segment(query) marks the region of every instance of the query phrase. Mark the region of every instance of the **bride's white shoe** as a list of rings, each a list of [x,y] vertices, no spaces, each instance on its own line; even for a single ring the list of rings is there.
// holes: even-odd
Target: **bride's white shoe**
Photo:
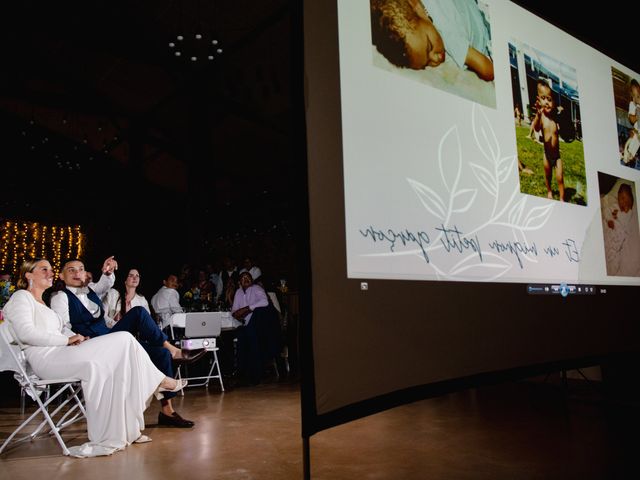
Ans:
[[[154,394],[155,394],[156,398],[160,400],[164,398],[163,392],[177,392],[183,389],[188,385],[188,381],[184,379],[179,379],[181,380],[176,380],[176,384],[174,388],[170,388],[159,386],[157,389]]]

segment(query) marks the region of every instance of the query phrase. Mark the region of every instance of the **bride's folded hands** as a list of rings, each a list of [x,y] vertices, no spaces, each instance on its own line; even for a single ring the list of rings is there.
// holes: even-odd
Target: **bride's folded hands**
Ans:
[[[68,344],[69,346],[78,345],[89,338],[79,334],[76,334],[69,337],[68,338]]]

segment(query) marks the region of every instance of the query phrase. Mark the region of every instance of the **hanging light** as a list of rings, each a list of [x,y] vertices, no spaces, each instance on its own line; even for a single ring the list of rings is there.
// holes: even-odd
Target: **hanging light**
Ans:
[[[219,46],[220,41],[211,34],[205,33],[197,33],[190,35],[182,34],[178,34],[175,38],[168,42],[168,46],[169,50],[175,58],[180,58],[184,57],[190,64],[197,64],[202,60],[212,61],[223,53],[223,49]]]

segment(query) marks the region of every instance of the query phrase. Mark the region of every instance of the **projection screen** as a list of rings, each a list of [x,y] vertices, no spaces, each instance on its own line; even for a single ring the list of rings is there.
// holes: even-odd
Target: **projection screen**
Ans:
[[[306,434],[401,403],[483,383],[571,366],[594,364],[611,354],[638,350],[640,331],[632,299],[640,284],[640,236],[637,201],[640,163],[635,101],[640,105],[639,74],[507,0],[410,0],[393,2],[378,0],[305,2],[305,71],[312,291],[311,323],[303,338],[309,353],[303,395],[303,430]]]

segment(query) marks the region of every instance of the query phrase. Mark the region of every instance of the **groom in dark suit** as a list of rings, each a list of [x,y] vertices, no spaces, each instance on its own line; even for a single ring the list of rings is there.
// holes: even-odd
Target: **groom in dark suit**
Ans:
[[[190,358],[186,358],[182,351],[169,343],[166,336],[158,327],[147,311],[142,307],[135,307],[126,312],[119,321],[115,322],[106,316],[100,298],[114,285],[117,263],[113,257],[109,257],[103,264],[101,279],[90,288],[86,286],[86,274],[83,262],[77,259],[66,260],[59,275],[66,287],[51,296],[51,307],[60,317],[67,326],[77,333],[89,337],[95,337],[117,331],[127,331],[135,336],[148,354],[155,366],[167,376],[173,378],[173,361],[191,361],[206,353],[203,351]],[[171,399],[177,394],[165,391],[158,420],[158,424],[184,428],[192,427],[195,423],[183,418],[173,410]]]

